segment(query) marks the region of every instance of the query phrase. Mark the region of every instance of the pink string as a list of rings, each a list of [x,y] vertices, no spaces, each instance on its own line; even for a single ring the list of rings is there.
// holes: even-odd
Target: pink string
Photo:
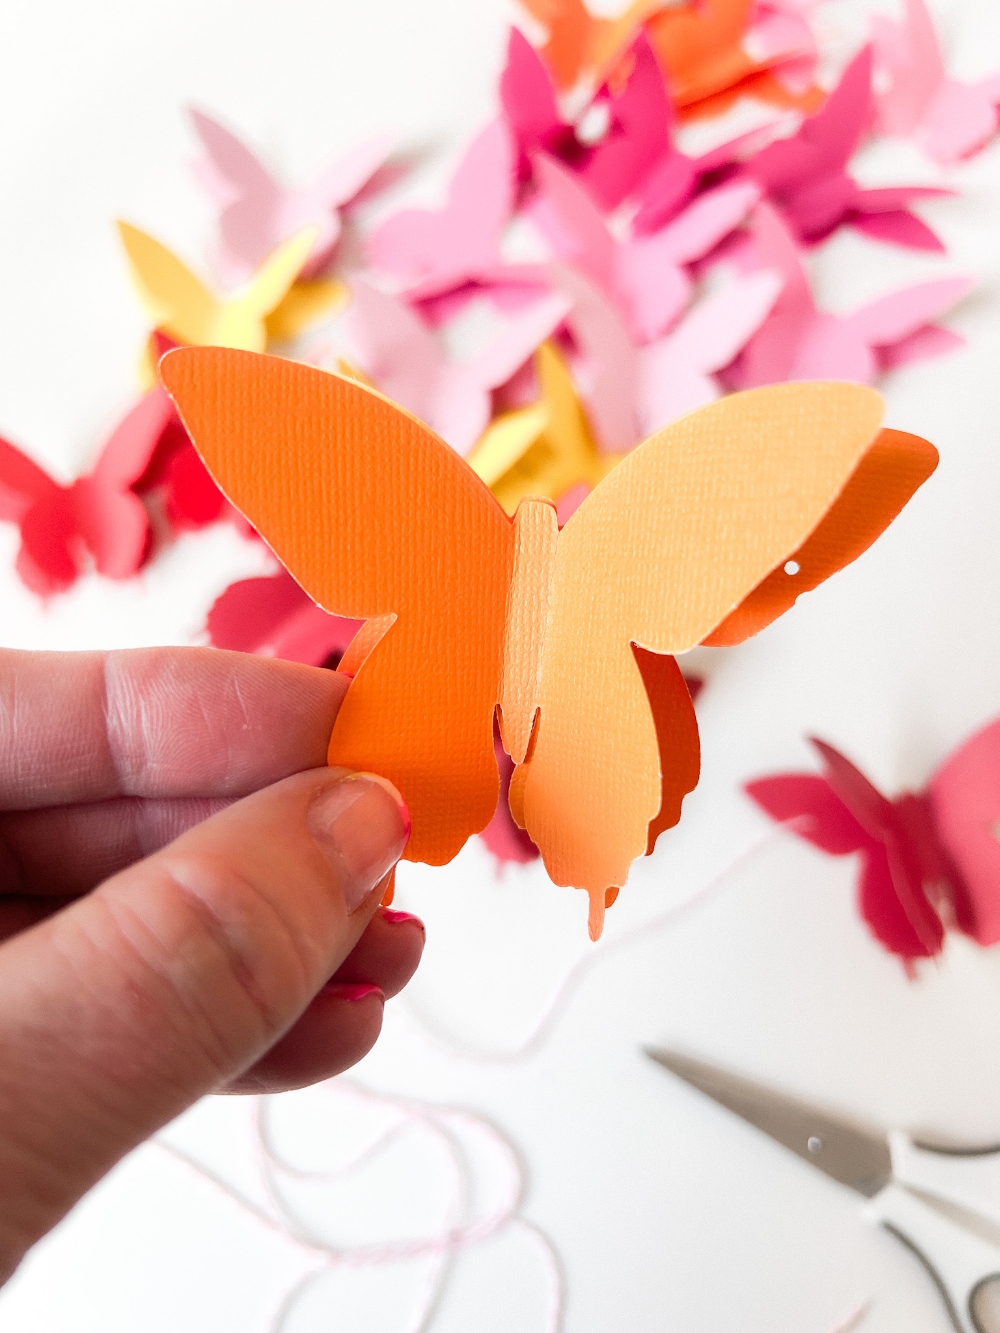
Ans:
[[[271,1120],[272,1096],[256,1097],[253,1115],[256,1166],[269,1208],[262,1207],[208,1167],[164,1139],[155,1140],[158,1146],[221,1192],[262,1226],[294,1245],[313,1262],[311,1267],[283,1296],[268,1325],[268,1333],[282,1333],[301,1298],[321,1277],[343,1267],[385,1267],[419,1258],[428,1261],[423,1280],[402,1333],[428,1333],[437,1313],[455,1257],[507,1229],[523,1234],[535,1247],[544,1273],[546,1294],[541,1327],[542,1333],[562,1333],[565,1283],[559,1258],[550,1240],[538,1227],[519,1215],[525,1184],[524,1169],[512,1144],[489,1121],[453,1106],[436,1106],[371,1091],[342,1076],[319,1086],[371,1108],[395,1110],[398,1119],[340,1167],[325,1171],[305,1170],[285,1161],[275,1144]],[[356,1245],[335,1245],[312,1232],[286,1195],[289,1183],[333,1184],[370,1165],[401,1135],[418,1126],[444,1149],[449,1178],[444,1223],[435,1234]],[[485,1051],[439,1032],[408,1005],[408,1018],[425,1040],[452,1058],[480,1064],[510,1065],[529,1059],[545,1044],[582,981],[608,958],[677,925],[726,890],[741,872],[788,833],[787,823],[772,830],[683,903],[629,929],[579,960],[569,971],[533,1030],[520,1045],[509,1050]],[[491,1211],[466,1220],[473,1179],[457,1130],[461,1129],[489,1145],[499,1166],[498,1200]],[[869,1310],[865,1303],[830,1333],[852,1333]]]
[[[593,948],[571,967],[534,1028],[520,1045],[506,1050],[485,1050],[446,1033],[420,1012],[406,993],[397,1001],[406,1017],[427,1043],[452,1059],[478,1064],[500,1066],[517,1064],[535,1056],[548,1040],[573,996],[585,979],[608,959],[678,925],[731,887],[738,875],[776,845],[785,841],[785,834],[808,822],[808,817],[797,817],[774,828],[683,902],[624,931],[614,939]]]
[[[561,1333],[564,1279],[552,1244],[538,1228],[517,1214],[524,1195],[524,1172],[513,1146],[498,1130],[483,1118],[450,1106],[436,1107],[403,1098],[377,1094],[341,1077],[322,1085],[339,1097],[348,1097],[367,1106],[395,1110],[400,1118],[356,1155],[334,1170],[318,1171],[299,1169],[284,1161],[274,1143],[270,1121],[271,1097],[256,1098],[253,1117],[256,1165],[271,1210],[260,1206],[214,1171],[164,1139],[155,1140],[158,1146],[229,1198],[233,1203],[272,1233],[283,1237],[313,1261],[311,1268],[283,1296],[268,1326],[268,1333],[281,1333],[303,1294],[324,1275],[340,1267],[385,1267],[405,1260],[426,1259],[430,1261],[403,1333],[426,1333],[438,1309],[455,1255],[510,1228],[528,1237],[539,1255],[547,1285],[541,1333]],[[282,1182],[334,1183],[372,1163],[394,1140],[412,1127],[419,1127],[443,1147],[450,1172],[444,1224],[436,1234],[357,1245],[334,1245],[311,1231],[287,1197]],[[457,1132],[461,1128],[490,1147],[499,1170],[498,1199],[491,1211],[464,1221],[473,1179]]]

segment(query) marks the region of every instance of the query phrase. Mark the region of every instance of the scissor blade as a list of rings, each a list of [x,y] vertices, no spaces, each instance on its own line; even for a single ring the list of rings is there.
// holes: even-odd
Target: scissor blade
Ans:
[[[676,1052],[648,1048],[646,1054],[660,1065],[834,1179],[870,1198],[879,1192],[892,1178],[891,1156],[887,1134],[828,1114],[735,1074],[714,1067]]]

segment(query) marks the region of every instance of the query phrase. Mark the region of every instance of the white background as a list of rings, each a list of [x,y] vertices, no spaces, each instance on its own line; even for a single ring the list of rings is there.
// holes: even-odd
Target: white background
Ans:
[[[970,340],[965,352],[898,372],[884,382],[889,424],[925,434],[941,449],[941,469],[872,551],[747,646],[697,657],[709,681],[699,705],[705,772],[679,826],[633,874],[596,949],[587,942],[584,896],[551,887],[536,866],[499,879],[478,842],[445,869],[406,868],[398,896],[428,921],[426,958],[406,997],[390,1005],[383,1040],[356,1073],[363,1087],[478,1112],[518,1149],[527,1181],[521,1212],[547,1234],[563,1266],[567,1331],[824,1333],[865,1301],[869,1333],[936,1333],[949,1327],[929,1281],[899,1244],[864,1221],[854,1199],[679,1086],[640,1056],[643,1043],[670,1043],[864,1117],[966,1142],[1000,1142],[1000,956],[956,942],[914,982],[868,938],[851,905],[855,867],[775,835],[739,790],[746,778],[812,763],[802,734],[815,732],[847,750],[887,792],[922,784],[936,763],[1000,707],[1000,142],[949,176],[960,195],[921,210],[949,244],[946,262],[840,235],[813,259],[822,304],[844,310],[914,276],[969,271],[980,284],[949,322]],[[8,8],[0,24],[0,429],[63,479],[82,471],[131,395],[144,327],[110,223],[120,215],[152,231],[205,272],[211,250],[212,214],[186,169],[194,147],[180,110],[191,102],[221,115],[293,179],[369,132],[395,127],[424,164],[409,193],[429,198],[461,142],[491,115],[511,11],[499,0],[284,0],[178,0],[170,5],[57,2]],[[0,1298],[0,1328],[11,1333],[264,1332],[282,1295],[309,1264],[157,1144],[137,1151],[32,1256]],[[45,608],[14,579],[15,531],[0,527],[0,643],[30,648],[194,641],[212,597],[232,579],[266,568],[264,555],[225,527],[184,539],[127,585],[89,579]],[[432,1232],[440,1221],[446,1161],[418,1125],[365,1171],[301,1206],[339,1243]],[[515,1226],[457,1258],[434,1328],[450,1333],[521,1333],[546,1327],[546,1276],[538,1245]],[[404,1330],[424,1271],[415,1263],[345,1268],[319,1282],[288,1317],[288,1330]],[[275,1113],[282,1143],[302,1167],[326,1166],[350,1153],[381,1115],[322,1092],[283,1098]],[[254,1188],[247,1105],[221,1100],[196,1108],[169,1135],[228,1180]],[[934,6],[953,71],[968,78],[1000,67],[1000,7],[992,0],[941,0]],[[459,1057],[453,1044],[511,1050],[531,1032],[575,961],[592,960],[547,1037],[527,1058],[497,1065]],[[896,143],[867,154],[859,168],[867,183],[939,178],[914,149]],[[861,34],[865,4],[828,0],[820,16],[837,50]],[[718,892],[676,923],[643,930],[616,952],[614,942],[722,875]],[[488,1212],[496,1152],[473,1155],[476,1200]]]

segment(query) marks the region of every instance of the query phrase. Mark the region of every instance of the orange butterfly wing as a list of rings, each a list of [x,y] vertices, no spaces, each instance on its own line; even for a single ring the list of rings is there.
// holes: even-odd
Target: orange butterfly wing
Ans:
[[[486,826],[497,807],[498,776],[493,744],[493,718],[500,678],[507,594],[513,558],[512,523],[466,463],[421,423],[384,397],[357,382],[286,360],[224,349],[192,348],[170,352],[161,363],[161,375],[200,454],[227,497],[251,522],[309,594],[329,612],[368,621],[340,666],[356,675],[339,713],[330,742],[329,763],[379,773],[394,782],[409,806],[413,829],[406,857],[439,865],[451,859],[470,835]]]
[[[802,593],[810,591],[860,556],[880,536],[937,466],[938,451],[921,437],[885,428],[880,433],[817,528],[786,563],[798,566],[793,572],[781,564],[703,641],[708,647],[733,646],[756,634],[790,608]]]
[[[814,532],[877,436],[883,405],[873,390],[846,384],[793,384],[756,390],[721,400],[675,423],[630,453],[586,499],[558,536],[551,606],[540,673],[539,710],[532,747],[511,783],[512,808],[540,849],[552,880],[585,888],[591,898],[591,932],[599,933],[607,891],[624,883],[630,864],[678,814],[680,799],[697,778],[697,739],[679,671],[654,663],[653,655],[679,653],[697,645]]]

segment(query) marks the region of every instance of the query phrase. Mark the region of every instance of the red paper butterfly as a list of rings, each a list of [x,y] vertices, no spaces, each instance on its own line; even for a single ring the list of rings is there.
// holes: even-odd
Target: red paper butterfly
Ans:
[[[15,567],[27,586],[43,596],[69,588],[92,561],[100,574],[113,578],[128,578],[137,571],[146,554],[149,542],[149,521],[146,509],[132,489],[147,467],[169,419],[175,416],[172,403],[162,389],[147,395],[130,411],[109,438],[93,470],[67,486],[60,485],[15,446],[0,438],[0,518],[18,524],[22,542]]]
[[[940,953],[946,928],[959,929],[985,947],[1000,941],[1000,723],[998,719],[974,735],[936,770],[923,793],[903,792],[890,802],[842,754],[820,740],[812,740],[823,761],[825,774],[791,773],[749,782],[745,791],[769,814],[779,821],[798,820],[797,834],[833,856],[861,852],[862,867],[858,885],[858,906],[862,917],[884,947],[907,961]]]

